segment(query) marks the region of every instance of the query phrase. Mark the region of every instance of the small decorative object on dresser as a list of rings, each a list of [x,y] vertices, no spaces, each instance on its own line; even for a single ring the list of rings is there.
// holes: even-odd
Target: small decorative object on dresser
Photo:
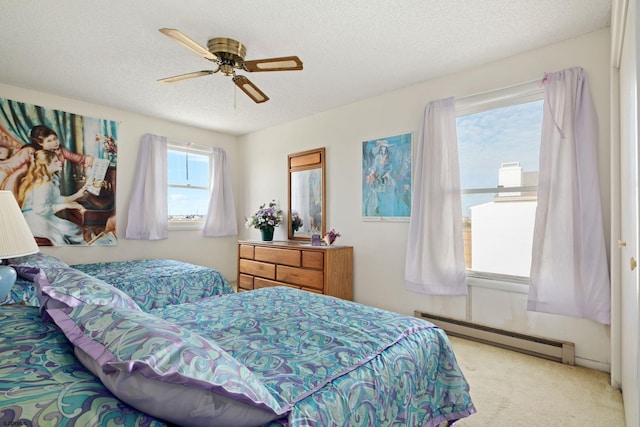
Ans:
[[[333,229],[327,233],[323,238],[323,242],[324,241],[326,245],[332,245],[336,241],[338,237],[342,237],[340,233],[335,231],[335,229]]]
[[[353,246],[312,246],[307,243],[287,242],[271,242],[239,241],[238,246],[239,251],[238,266],[238,291],[245,291],[273,286],[285,286],[328,295],[348,300],[353,300]]]

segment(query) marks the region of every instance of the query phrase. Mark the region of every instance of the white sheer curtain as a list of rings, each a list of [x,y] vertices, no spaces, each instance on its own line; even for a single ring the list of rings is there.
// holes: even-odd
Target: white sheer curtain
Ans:
[[[213,161],[210,187],[211,191],[207,217],[203,231],[204,237],[216,237],[237,235],[237,225],[233,194],[230,177],[227,165],[226,153],[224,149],[220,148],[212,148]]]
[[[538,197],[532,251],[531,281],[527,306],[528,310],[588,318],[603,324],[610,324],[610,285],[605,246],[598,177],[597,149],[598,145],[598,120],[590,94],[587,76],[582,68],[576,67],[545,75],[545,92],[539,172]]]
[[[426,107],[423,124],[417,144],[417,152],[412,193],[412,206],[410,219],[405,271],[405,281],[407,289],[415,292],[438,295],[467,295],[467,287],[463,243],[461,199],[458,156],[455,103],[453,98],[430,102]]]
[[[124,238],[143,240],[156,240],[168,238],[168,203],[167,199],[168,187],[167,156],[167,138],[150,134],[145,134],[142,139],[138,155],[136,173],[134,180],[134,186],[129,205],[128,222]]]

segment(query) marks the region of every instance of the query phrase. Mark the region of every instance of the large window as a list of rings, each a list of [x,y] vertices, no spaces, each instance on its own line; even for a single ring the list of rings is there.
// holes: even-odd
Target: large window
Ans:
[[[523,102],[522,98],[501,101],[499,106],[488,104],[473,107],[457,114],[457,129],[462,195],[463,223],[466,267],[469,273],[495,277],[500,276],[529,277],[533,231],[537,201],[537,185],[543,101],[542,93],[538,91]]]
[[[205,150],[199,150],[186,144],[170,143],[168,147],[168,211],[170,223],[175,226],[184,223],[191,224],[204,223],[208,209],[210,192],[211,154]]]

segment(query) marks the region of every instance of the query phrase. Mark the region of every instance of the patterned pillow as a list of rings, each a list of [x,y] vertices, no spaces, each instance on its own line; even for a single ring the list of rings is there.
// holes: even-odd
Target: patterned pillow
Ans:
[[[148,313],[103,306],[82,306],[69,309],[52,309],[47,311],[75,347],[75,354],[85,367],[95,374],[112,393],[128,404],[151,415],[180,425],[203,426],[219,425],[258,426],[280,417],[286,413],[259,379],[243,365],[214,343],[186,329]]]
[[[14,266],[35,267],[40,268],[45,270],[49,268],[63,268],[69,266],[63,261],[53,256],[47,255],[39,252],[37,253],[7,260],[10,265]]]
[[[70,267],[63,268],[47,268],[46,273],[41,269],[34,280],[39,290],[40,305],[42,309],[73,307],[81,305],[103,305],[115,307],[121,307],[140,311],[140,308],[131,297],[106,282]]]

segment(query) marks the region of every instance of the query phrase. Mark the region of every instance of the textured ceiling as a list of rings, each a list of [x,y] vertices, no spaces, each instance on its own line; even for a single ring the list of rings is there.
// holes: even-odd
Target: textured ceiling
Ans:
[[[181,0],[2,0],[0,23],[0,83],[31,89],[236,135],[240,135],[266,128],[420,82],[608,27],[610,23],[611,0],[292,0]],[[161,27],[176,28],[203,46],[212,37],[229,37],[246,44],[247,60],[296,55],[304,62],[304,71],[243,73],[271,98],[267,103],[255,104],[225,76],[219,73],[169,85],[157,84],[156,79],[212,68],[212,64],[158,32]]]

